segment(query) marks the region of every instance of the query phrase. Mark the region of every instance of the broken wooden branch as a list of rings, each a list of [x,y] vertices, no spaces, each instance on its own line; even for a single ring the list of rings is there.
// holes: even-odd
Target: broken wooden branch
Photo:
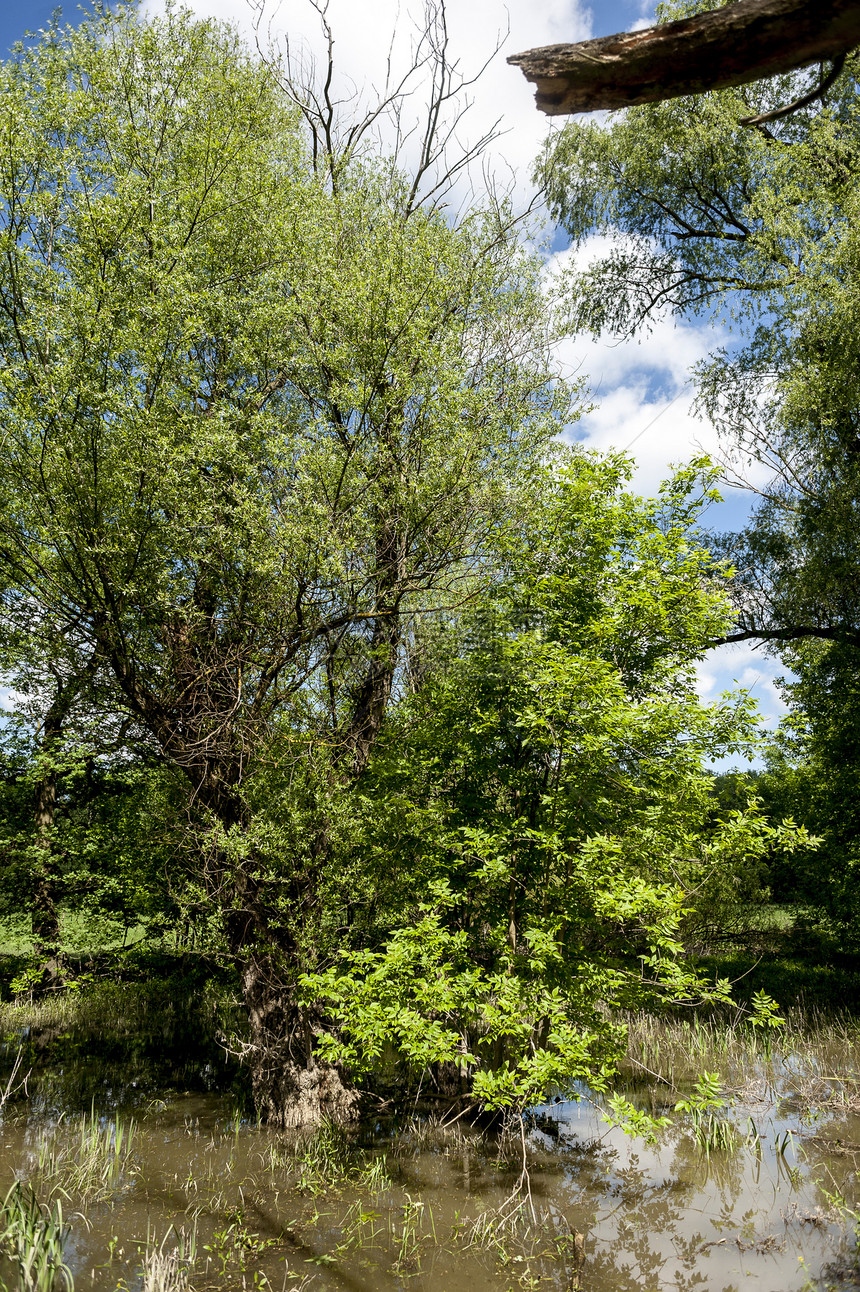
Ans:
[[[528,80],[536,84],[536,105],[549,116],[625,107],[739,85],[792,70],[812,63],[836,59],[860,44],[860,0],[734,0],[720,9],[643,30],[574,43],[553,45],[510,56],[507,62],[521,68]]]

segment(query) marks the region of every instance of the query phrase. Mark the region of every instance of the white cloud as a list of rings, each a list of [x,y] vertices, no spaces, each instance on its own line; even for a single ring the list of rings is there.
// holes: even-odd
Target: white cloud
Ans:
[[[747,691],[757,703],[760,725],[764,732],[773,733],[782,718],[788,711],[777,685],[777,680],[791,674],[780,662],[764,654],[763,648],[752,643],[738,643],[715,648],[699,667],[697,674],[697,690],[703,702],[714,702],[725,692],[741,690]],[[719,772],[742,766],[761,767],[761,759],[757,758],[750,764],[735,755],[715,761],[714,768]]]
[[[504,134],[489,151],[489,169],[504,183],[511,179],[520,202],[530,195],[530,170],[548,132],[548,119],[534,106],[534,90],[518,69],[506,65],[505,55],[545,44],[585,39],[591,35],[591,11],[579,0],[448,0],[447,15],[451,57],[467,77],[475,75],[510,28],[503,47],[468,94],[474,103],[463,124],[461,138],[474,143],[501,118]],[[372,98],[372,89],[384,85],[392,31],[398,32],[393,48],[393,69],[402,71],[409,63],[410,46],[423,10],[421,0],[363,0],[329,0],[327,15],[335,38],[336,96],[350,95],[356,86]],[[288,36],[294,52],[304,51],[320,59],[324,53],[318,16],[308,0],[191,0],[191,8],[199,14],[233,22],[253,39],[255,10],[263,12],[258,28],[263,42]],[[163,9],[165,0],[146,0],[145,11],[151,14]],[[405,116],[422,102],[418,93],[405,106]],[[480,166],[472,177],[477,186],[482,180]],[[463,200],[467,187],[461,184],[456,199]]]
[[[763,710],[774,720],[787,711],[776,684],[778,679],[786,675],[787,670],[780,662],[764,654],[763,647],[750,643],[736,643],[714,648],[700,674],[700,693],[704,698],[713,699],[726,687],[726,678],[743,689],[751,692]]]
[[[26,697],[12,688],[4,685],[0,685],[0,714],[18,711],[26,704]]]
[[[586,374],[595,408],[574,427],[573,436],[600,450],[612,448],[631,453],[637,462],[633,485],[645,494],[653,494],[668,473],[669,464],[680,465],[696,455],[718,456],[720,447],[716,430],[692,411],[696,393],[690,379],[693,366],[726,340],[721,331],[703,325],[678,322],[670,318],[658,321],[651,332],[637,339],[614,342],[578,336],[559,345],[558,356],[563,372]],[[757,480],[761,473],[750,469],[749,475]]]
[[[633,452],[637,466],[632,484],[643,493],[652,494],[667,475],[669,466],[682,464],[695,455],[721,456],[718,436],[712,425],[692,412],[696,396],[691,376],[696,364],[732,339],[722,325],[684,321],[666,313],[633,338],[619,339],[577,336],[560,343],[557,354],[561,370],[567,375],[585,374],[596,409],[576,425],[572,436],[601,451],[610,448]],[[569,268],[582,269],[608,252],[614,241],[610,236],[594,236],[578,249],[558,252],[548,261],[548,279],[554,282]],[[759,466],[747,461],[743,471],[752,484],[761,485],[766,475]]]

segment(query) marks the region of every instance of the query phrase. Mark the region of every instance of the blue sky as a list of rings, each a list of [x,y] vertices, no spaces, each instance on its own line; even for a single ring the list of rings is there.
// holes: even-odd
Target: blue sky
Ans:
[[[575,338],[564,343],[559,358],[567,372],[585,374],[598,407],[576,427],[576,435],[595,448],[629,448],[638,463],[635,484],[644,493],[653,493],[671,463],[684,462],[699,450],[712,451],[717,447],[712,429],[691,415],[690,367],[729,338],[705,321],[677,325],[670,319],[661,321],[650,335],[622,343]],[[465,0],[446,0],[450,32],[467,70],[484,61],[496,31],[511,27],[504,54],[559,41],[571,41],[642,27],[654,19],[652,0]],[[534,109],[532,92],[520,74],[497,58],[475,88],[474,129],[484,128],[502,112],[507,132],[498,143],[494,163],[512,176],[518,191],[526,191],[531,163],[550,124]],[[397,0],[331,0],[331,12],[344,76],[358,83],[374,80],[373,64],[393,19]],[[714,651],[700,671],[701,693],[710,698],[738,684],[752,690],[770,727],[783,710],[773,683],[784,669],[749,645]],[[28,29],[35,30],[47,23],[55,6],[44,0],[0,0],[0,46],[5,50]],[[315,46],[316,29],[307,0],[271,0],[271,14],[279,27]],[[190,0],[196,11],[249,26],[251,9],[246,0]],[[749,494],[727,492],[726,502],[709,515],[715,529],[739,528],[749,509]],[[66,7],[65,20],[80,21],[77,5]],[[146,11],[156,11],[164,0],[142,0]]]

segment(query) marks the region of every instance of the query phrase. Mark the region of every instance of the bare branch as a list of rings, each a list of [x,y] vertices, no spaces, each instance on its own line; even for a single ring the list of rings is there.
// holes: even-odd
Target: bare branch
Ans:
[[[450,55],[445,0],[425,0],[422,22],[417,24],[404,74],[394,75],[394,33],[387,53],[385,83],[380,91],[371,86],[370,103],[363,103],[364,92],[352,82],[347,95],[337,98],[332,88],[337,84],[334,34],[328,19],[328,0],[307,0],[319,18],[326,50],[325,61],[320,67],[308,52],[295,48],[285,36],[281,54],[272,31],[276,10],[262,32],[266,0],[250,0],[255,14],[254,22],[260,55],[278,74],[283,90],[301,114],[309,130],[314,167],[336,187],[344,166],[358,155],[368,137],[411,176],[404,214],[420,208],[438,209],[457,181],[500,135],[501,116],[472,144],[460,141],[459,130],[473,103],[468,93],[501,49],[509,31],[499,32],[488,53],[473,75],[467,75]],[[405,159],[406,144],[417,136],[417,157]],[[414,94],[419,99],[414,113],[407,113],[406,106]]]

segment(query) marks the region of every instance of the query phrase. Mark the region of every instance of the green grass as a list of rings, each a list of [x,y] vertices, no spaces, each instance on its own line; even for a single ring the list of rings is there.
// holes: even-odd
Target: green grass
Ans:
[[[765,1038],[745,1023],[740,1009],[734,1017],[657,1016],[643,1012],[627,1015],[628,1055],[621,1072],[635,1081],[656,1079],[668,1092],[685,1090],[703,1072],[717,1073],[729,1088],[740,1089],[766,1072],[778,1077],[785,1094],[798,1093],[811,1104],[822,1102],[853,1106],[860,1100],[860,1020],[853,1014],[794,1007],[786,1011],[784,1025]],[[792,1056],[789,1069],[783,1064],[783,1056]]]
[[[117,1113],[113,1119],[102,1118],[92,1109],[89,1115],[82,1116],[75,1122],[43,1127],[37,1142],[37,1157],[34,1174],[42,1190],[49,1194],[61,1193],[75,1199],[97,1202],[109,1200],[129,1181],[136,1171],[133,1155],[135,1120],[124,1119]]]
[[[733,982],[732,993],[736,1000],[747,1003],[755,992],[764,991],[785,1010],[800,1006],[808,1011],[860,1014],[860,966],[846,956],[841,963],[826,962],[790,954],[769,954],[758,956],[738,951],[731,954],[704,958],[700,962],[704,968],[716,977],[727,978]]]
[[[172,972],[137,981],[92,981],[81,990],[52,993],[32,1000],[26,997],[0,1002],[0,1035],[14,1036],[28,1029],[40,1033],[75,1032],[81,1041],[96,1040],[104,1048],[119,1040],[159,1035],[167,1042],[176,1031],[188,1027],[213,1033],[224,1024],[235,1003],[230,983],[204,977],[205,966],[196,966],[198,972],[176,972]]]
[[[39,1202],[31,1188],[18,1181],[13,1185],[0,1206],[0,1250],[11,1262],[17,1273],[18,1282],[16,1292],[51,1292],[60,1284],[69,1292],[73,1292],[73,1278],[64,1258],[64,1251],[70,1227],[64,1222],[61,1203],[57,1199],[49,1206]]]
[[[81,911],[61,912],[61,940],[63,951],[74,956],[89,955],[131,946],[145,938],[148,932],[146,925],[138,924],[128,929],[122,921]],[[0,957],[9,956],[18,958],[31,956],[33,952],[33,938],[29,915],[19,914],[0,918]]]

